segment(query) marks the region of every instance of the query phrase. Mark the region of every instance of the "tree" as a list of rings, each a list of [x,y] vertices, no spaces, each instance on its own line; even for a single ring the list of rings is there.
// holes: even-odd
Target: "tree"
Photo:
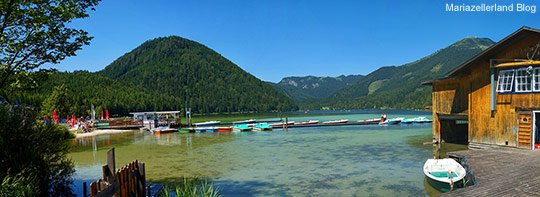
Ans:
[[[55,110],[56,110],[58,115],[60,118],[65,117],[72,114],[71,111],[70,105],[72,104],[72,98],[71,100],[68,94],[68,90],[64,84],[55,87],[52,93],[49,97],[44,100],[41,108],[40,117],[49,115]]]
[[[45,64],[56,64],[67,57],[72,56],[84,45],[88,45],[92,38],[83,30],[65,27],[74,19],[88,17],[87,11],[97,5],[100,0],[1,0],[0,5],[0,92],[7,93],[15,89],[33,89],[55,69],[39,68]],[[0,179],[8,180],[2,183],[0,190],[17,191],[12,195],[19,196],[24,195],[63,196],[73,195],[69,186],[72,182],[70,178],[74,171],[72,161],[67,158],[69,148],[65,140],[72,137],[65,127],[52,124],[43,125],[37,122],[36,111],[30,110],[20,106],[12,106],[0,105]],[[56,98],[67,99],[65,86],[59,92],[64,91],[64,97],[60,93]],[[29,193],[27,193],[37,187],[36,193]],[[30,187],[21,187],[21,183]],[[10,194],[1,193],[1,196]]]
[[[0,105],[0,159],[0,180],[6,180],[6,177],[16,177],[23,176],[21,182],[31,188],[37,188],[37,192],[41,196],[62,196],[71,195],[71,190],[69,186],[72,182],[70,178],[74,171],[72,162],[67,156],[70,148],[66,140],[72,137],[67,130],[67,128],[60,125],[52,124],[42,124],[36,121],[35,112],[22,107]],[[4,184],[1,189],[6,189]]]
[[[92,37],[88,36],[88,32],[80,29],[69,28],[65,26],[74,19],[88,17],[87,9],[91,9],[98,4],[99,0],[45,0],[41,1],[21,0],[4,0],[0,2],[0,89],[8,88],[21,89],[35,88],[42,80],[46,79],[47,74],[55,69],[50,69],[38,68],[42,65],[48,63],[56,64],[67,57],[74,56],[76,51],[80,49],[84,45],[88,45]]]

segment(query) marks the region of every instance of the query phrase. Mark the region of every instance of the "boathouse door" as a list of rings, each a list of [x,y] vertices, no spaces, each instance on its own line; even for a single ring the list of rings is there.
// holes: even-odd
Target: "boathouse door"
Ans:
[[[532,149],[540,149],[540,137],[539,133],[540,129],[540,111],[534,111],[533,114],[533,123],[532,142]]]
[[[526,112],[518,112],[518,129],[519,127],[518,134],[518,147],[522,148],[531,149],[534,142],[532,141],[533,139],[533,135],[532,137],[533,131],[533,114],[535,114],[536,113]],[[540,114],[539,117],[540,119]]]

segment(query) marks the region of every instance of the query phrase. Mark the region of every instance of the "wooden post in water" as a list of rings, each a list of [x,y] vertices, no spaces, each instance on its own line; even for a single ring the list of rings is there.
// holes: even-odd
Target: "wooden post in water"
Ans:
[[[286,115],[285,128],[286,129],[288,129],[288,118]]]
[[[86,182],[83,182],[83,197],[87,197],[87,186]]]

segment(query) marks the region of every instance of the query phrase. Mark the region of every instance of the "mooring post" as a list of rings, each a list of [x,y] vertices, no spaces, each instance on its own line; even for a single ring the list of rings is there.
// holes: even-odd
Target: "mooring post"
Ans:
[[[87,187],[86,182],[83,182],[83,197],[87,197]]]
[[[288,129],[288,118],[286,115],[285,128]]]

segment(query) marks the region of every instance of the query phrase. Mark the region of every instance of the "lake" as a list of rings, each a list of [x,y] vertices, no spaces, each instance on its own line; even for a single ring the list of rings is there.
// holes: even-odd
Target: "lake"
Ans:
[[[249,132],[195,133],[183,134],[177,133],[158,135],[137,131],[120,134],[104,135],[72,140],[73,147],[70,155],[74,162],[76,170],[74,191],[78,194],[82,194],[82,182],[100,179],[102,175],[101,168],[106,162],[106,152],[114,146],[116,153],[116,167],[121,166],[138,159],[146,164],[147,182],[173,182],[185,177],[207,177],[214,180],[214,184],[222,187],[222,194],[226,196],[404,196],[420,196],[439,194],[425,182],[422,170],[425,159],[432,158],[434,146],[421,144],[432,140],[432,123],[422,124],[380,126],[378,125],[365,125],[279,129],[268,132]],[[302,114],[292,115],[289,120],[296,121],[317,120],[322,121],[344,119],[352,121],[374,118],[378,118],[380,114],[359,114],[343,113],[341,114]],[[431,119],[430,113],[420,112],[398,111],[388,113],[388,118],[425,116]],[[447,143],[440,148],[444,151],[466,150],[467,146]]]

